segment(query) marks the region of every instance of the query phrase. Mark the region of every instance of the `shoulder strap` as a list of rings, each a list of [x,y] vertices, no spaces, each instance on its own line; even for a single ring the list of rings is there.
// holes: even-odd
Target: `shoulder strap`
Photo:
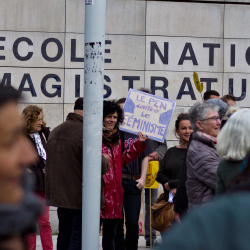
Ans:
[[[43,132],[40,134],[42,135],[45,142],[46,144],[47,142],[47,140]]]

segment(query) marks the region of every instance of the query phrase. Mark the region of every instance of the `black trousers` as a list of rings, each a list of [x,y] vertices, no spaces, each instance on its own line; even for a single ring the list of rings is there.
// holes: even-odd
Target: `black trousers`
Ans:
[[[123,201],[124,211],[126,230],[126,237],[124,242],[123,220],[119,221],[117,226],[115,242],[116,242],[116,250],[121,250],[125,249],[130,250],[136,250],[138,249],[139,227],[139,220],[141,204],[141,190],[140,190],[136,187],[137,183],[136,181],[123,179],[124,198]]]
[[[121,219],[101,219],[100,221],[101,223],[99,224],[103,226],[102,231],[103,235],[102,242],[102,246],[103,250],[115,250],[115,243],[114,239],[115,239],[116,230],[118,222]]]
[[[57,210],[59,222],[59,232],[57,240],[57,250],[81,250],[82,225],[82,210],[68,209],[59,207]]]

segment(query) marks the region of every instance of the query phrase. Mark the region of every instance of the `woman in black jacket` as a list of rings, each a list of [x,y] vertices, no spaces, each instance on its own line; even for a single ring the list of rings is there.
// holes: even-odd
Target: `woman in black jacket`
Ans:
[[[179,143],[177,146],[169,148],[165,154],[164,158],[161,162],[158,174],[156,180],[163,185],[164,192],[165,196],[165,200],[173,202],[173,196],[175,196],[177,188],[177,183],[178,185],[181,170],[184,164],[187,148],[189,141],[190,136],[193,131],[192,127],[187,114],[184,113],[179,114],[175,123],[175,136],[179,139]]]
[[[46,146],[47,142],[50,132],[48,127],[46,127],[46,124],[43,120],[43,111],[40,107],[33,105],[29,105],[24,109],[22,113],[26,124],[25,125],[27,136],[32,143],[37,153],[38,157],[36,164],[31,165],[27,167],[27,172],[34,176],[35,184],[35,191],[44,201],[44,212],[38,220],[39,227],[40,231],[40,235],[43,249],[49,250],[53,250],[52,232],[49,220],[49,207],[45,205],[45,175],[44,177],[47,154],[46,156]],[[28,249],[31,250],[36,250],[36,234],[32,234],[27,237]]]

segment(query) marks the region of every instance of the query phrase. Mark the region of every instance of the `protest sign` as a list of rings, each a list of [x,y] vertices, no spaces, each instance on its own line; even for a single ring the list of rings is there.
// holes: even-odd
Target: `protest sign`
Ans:
[[[147,173],[146,178],[145,184],[145,188],[156,189],[160,188],[159,187],[159,183],[155,180],[157,176],[157,174],[159,170],[159,161],[150,161],[149,164]]]
[[[140,130],[144,135],[148,135],[150,139],[155,140],[160,142],[164,142],[169,124],[175,107],[175,102],[170,100],[152,95],[147,93],[132,89],[130,89],[124,105],[124,124],[120,128],[120,129],[137,135]]]

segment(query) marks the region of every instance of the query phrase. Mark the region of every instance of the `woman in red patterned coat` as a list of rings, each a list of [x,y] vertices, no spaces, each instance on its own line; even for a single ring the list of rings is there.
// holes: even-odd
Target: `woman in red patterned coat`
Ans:
[[[139,140],[135,142],[130,150],[128,152],[122,144],[119,131],[119,126],[123,121],[123,110],[117,105],[115,101],[104,101],[103,116],[103,132],[102,155],[108,155],[109,161],[109,169],[107,173],[102,176],[104,181],[104,189],[105,207],[101,211],[101,222],[103,226],[103,238],[102,245],[104,250],[114,250],[114,240],[116,227],[119,219],[123,218],[122,210],[123,202],[122,173],[122,167],[133,161],[135,159],[143,152],[146,147],[145,141],[148,137],[139,132]]]

